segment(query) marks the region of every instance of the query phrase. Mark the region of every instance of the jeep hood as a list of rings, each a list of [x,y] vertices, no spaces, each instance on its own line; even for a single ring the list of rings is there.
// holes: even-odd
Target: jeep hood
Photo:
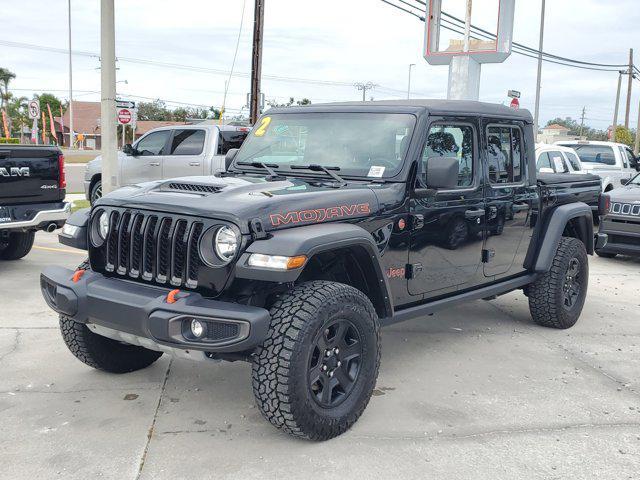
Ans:
[[[378,213],[379,205],[374,189],[384,188],[385,184],[353,183],[337,188],[326,181],[314,178],[305,179],[291,178],[280,181],[267,181],[261,176],[242,175],[235,177],[215,177],[211,176],[187,177],[140,184],[121,188],[105,196],[97,202],[96,206],[104,205],[180,214],[225,220],[235,223],[243,233],[249,233],[249,221],[258,218],[266,231],[316,223],[355,219]]]
[[[608,194],[612,202],[620,202],[631,203],[636,202],[640,203],[640,186],[634,185],[631,185],[618,188],[606,193]]]

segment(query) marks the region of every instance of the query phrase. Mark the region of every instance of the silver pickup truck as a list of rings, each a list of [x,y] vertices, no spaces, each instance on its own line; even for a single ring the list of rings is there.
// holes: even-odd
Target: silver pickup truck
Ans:
[[[224,158],[230,148],[239,148],[250,131],[249,127],[242,127],[226,125],[181,125],[156,128],[148,132],[132,145],[128,144],[118,153],[119,175],[119,185],[124,186],[139,183],[176,177],[208,175],[224,171],[225,167]],[[102,157],[98,156],[87,164],[84,180],[85,197],[92,203],[102,196]]]

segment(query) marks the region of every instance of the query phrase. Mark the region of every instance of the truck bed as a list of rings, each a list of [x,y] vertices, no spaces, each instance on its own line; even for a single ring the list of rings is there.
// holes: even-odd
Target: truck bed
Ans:
[[[592,207],[593,210],[597,210],[602,189],[600,177],[590,174],[578,174],[538,173],[537,180],[545,194],[542,198],[552,199],[555,204],[561,204],[578,201],[583,202]]]

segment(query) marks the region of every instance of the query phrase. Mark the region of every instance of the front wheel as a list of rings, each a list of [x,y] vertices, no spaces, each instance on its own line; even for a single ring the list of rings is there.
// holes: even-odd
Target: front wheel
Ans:
[[[91,188],[90,193],[90,205],[94,205],[96,201],[102,197],[102,184],[101,180],[97,180],[93,185]]]
[[[583,308],[587,292],[589,272],[588,258],[584,244],[576,238],[562,237],[556,251],[550,270],[528,286],[528,295],[530,312],[534,321],[540,325],[553,328],[564,329],[572,327],[577,321]]]
[[[278,428],[292,435],[313,440],[326,440],[342,434],[354,424],[367,406],[376,382],[380,360],[380,341],[377,315],[369,299],[359,290],[347,285],[325,281],[312,281],[298,286],[280,297],[270,309],[271,319],[268,337],[254,356],[252,375],[253,389],[257,404],[264,417]]]

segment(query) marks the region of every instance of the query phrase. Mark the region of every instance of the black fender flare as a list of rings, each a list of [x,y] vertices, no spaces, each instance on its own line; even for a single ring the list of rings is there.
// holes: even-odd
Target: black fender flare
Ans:
[[[392,316],[393,312],[392,296],[387,277],[383,270],[378,248],[370,233],[358,225],[343,223],[328,223],[304,226],[271,232],[269,238],[254,241],[237,260],[234,277],[254,280],[284,283],[297,281],[307,264],[299,268],[285,271],[265,268],[257,268],[248,266],[249,256],[253,253],[286,256],[290,257],[304,255],[311,259],[317,253],[348,247],[359,247],[367,254],[367,258],[377,278],[377,282],[384,305],[385,316]]]
[[[64,245],[83,250],[88,250],[88,225],[90,217],[90,208],[85,208],[75,212],[67,219],[66,224],[76,227],[75,232],[71,234],[66,233],[64,229],[58,235],[59,244],[60,243]]]
[[[536,272],[545,273],[550,269],[558,246],[566,226],[574,219],[578,219],[580,239],[585,245],[588,254],[593,254],[594,248],[593,215],[591,207],[581,201],[559,206],[547,215],[547,220],[543,222],[536,234],[528,252],[525,262],[526,267]]]

